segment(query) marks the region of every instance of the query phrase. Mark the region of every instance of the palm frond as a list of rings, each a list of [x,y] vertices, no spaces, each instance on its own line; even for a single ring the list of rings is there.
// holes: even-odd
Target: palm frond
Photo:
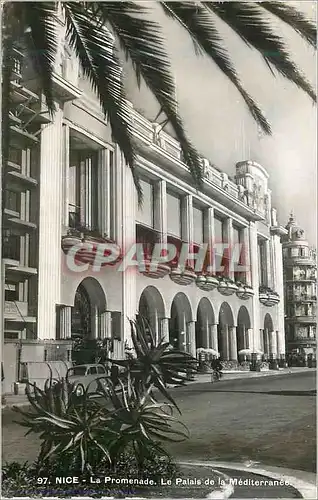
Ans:
[[[243,87],[239,79],[236,71],[224,46],[223,41],[219,33],[211,16],[211,12],[205,8],[204,3],[199,6],[189,2],[162,2],[165,12],[169,7],[170,15],[175,14],[175,19],[185,28],[192,39],[213,61],[218,67],[234,85],[240,93],[254,119],[266,134],[271,134],[271,129],[269,123],[258,105]]]
[[[109,23],[115,32],[121,47],[132,62],[139,84],[142,78],[157,100],[173,129],[182,148],[184,159],[188,166],[197,188],[202,187],[202,167],[199,154],[187,138],[182,120],[178,113],[175,95],[175,85],[173,76],[171,72],[170,64],[164,44],[160,26],[154,21],[149,21],[143,17],[147,12],[145,7],[133,2],[95,2],[94,9],[96,16],[105,23]]]
[[[292,82],[310,96],[315,103],[316,101],[316,94],[311,85],[304,76],[291,58],[282,37],[273,31],[270,20],[265,17],[262,9],[263,3],[257,4],[249,2],[203,2],[206,7],[216,14],[250,47],[254,48],[260,53],[271,70],[274,68],[280,75]]]
[[[258,2],[261,7],[277,17],[282,21],[287,24],[292,28],[313,47],[316,48],[317,46],[317,29],[315,24],[306,18],[306,16],[301,12],[285,2],[279,2],[263,1],[265,2]]]
[[[124,156],[126,162],[132,170],[133,177],[140,200],[141,192],[139,180],[135,170],[135,156],[131,123],[131,117],[130,108],[126,98],[124,87],[122,81],[122,69],[116,53],[113,36],[107,28],[98,23],[91,9],[89,4],[85,4],[73,2],[65,2],[63,5],[65,13],[67,32],[67,38],[79,61],[84,74],[89,80],[100,101],[103,112],[108,117],[111,127],[114,140],[119,146]]]
[[[49,111],[52,115],[55,109],[52,86],[54,66],[57,51],[56,12],[56,4],[53,2],[20,2],[23,9],[22,15],[25,23],[25,41],[28,49],[28,53],[31,58],[34,68],[41,82],[41,88],[44,94]]]

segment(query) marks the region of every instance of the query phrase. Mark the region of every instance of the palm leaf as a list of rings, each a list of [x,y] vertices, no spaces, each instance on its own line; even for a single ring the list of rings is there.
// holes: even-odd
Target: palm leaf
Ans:
[[[313,101],[316,101],[316,93],[310,84],[298,69],[296,64],[292,61],[281,36],[274,33],[270,20],[266,19],[262,8],[264,3],[238,2],[203,2],[207,9],[218,15],[222,20],[232,28],[243,41],[258,51],[262,56],[270,69],[275,68],[278,73],[296,85],[311,97]]]
[[[307,19],[303,13],[290,5],[286,2],[279,2],[265,1],[260,3],[261,7],[277,17],[282,21],[287,24],[292,28],[313,47],[316,48],[317,46],[317,29],[315,24]]]
[[[199,155],[187,137],[185,132],[183,123],[178,113],[175,95],[175,85],[160,26],[156,22],[145,19],[147,8],[134,2],[113,2],[98,2],[94,3],[95,14],[103,21],[110,24],[114,31],[122,48],[131,61],[137,76],[137,80],[140,84],[141,76],[157,100],[175,132],[182,149],[184,158],[193,177],[196,187],[202,187],[202,167]]]
[[[225,48],[221,37],[210,14],[212,13],[206,7],[204,2],[199,5],[189,2],[160,2],[166,13],[169,8],[169,15],[174,17],[188,33],[196,45],[200,46],[202,52],[206,53],[233,84],[237,89],[243,98],[251,114],[257,123],[266,134],[271,134],[271,129],[269,123],[258,105],[243,87],[239,79],[236,71]]]
[[[114,38],[108,29],[97,22],[96,17],[91,9],[92,4],[69,2],[63,2],[65,14],[67,31],[67,38],[78,58],[84,74],[89,80],[100,101],[103,112],[108,117],[112,130],[113,137],[122,151],[126,162],[132,171],[140,203],[142,199],[142,193],[135,167],[135,157],[131,124],[131,117],[130,108],[127,102],[121,75],[122,71],[114,45]]]
[[[26,31],[25,36],[25,40],[28,50],[28,54],[31,58],[34,68],[40,80],[42,90],[46,99],[46,103],[51,114],[53,114],[55,107],[52,88],[54,64],[56,58],[57,48],[57,41],[56,4],[53,2],[21,2],[21,6],[23,10],[20,14],[25,24]]]

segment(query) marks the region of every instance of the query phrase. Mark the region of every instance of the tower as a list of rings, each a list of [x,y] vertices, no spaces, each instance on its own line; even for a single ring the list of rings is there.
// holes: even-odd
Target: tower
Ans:
[[[285,327],[287,352],[314,356],[316,352],[316,289],[317,269],[316,254],[315,250],[310,248],[308,241],[305,238],[304,231],[297,223],[292,212],[286,227],[288,233],[283,239],[283,253],[285,296]]]

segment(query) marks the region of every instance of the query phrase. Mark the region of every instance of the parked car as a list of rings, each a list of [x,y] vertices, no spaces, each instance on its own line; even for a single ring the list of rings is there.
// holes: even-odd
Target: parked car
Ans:
[[[100,364],[84,364],[82,365],[76,365],[68,369],[66,376],[66,378],[69,382],[74,384],[74,390],[77,396],[82,396],[86,390],[88,394],[94,393],[97,391],[98,385],[97,380],[100,379],[100,382],[106,386],[108,382],[104,379],[109,378],[107,370],[105,366]]]

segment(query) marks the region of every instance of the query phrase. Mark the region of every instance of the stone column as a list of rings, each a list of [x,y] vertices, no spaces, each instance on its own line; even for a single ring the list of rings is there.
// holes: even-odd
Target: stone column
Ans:
[[[194,357],[196,357],[196,348],[195,329],[195,322],[193,321],[187,323],[187,330],[188,336],[187,334],[189,346],[189,353]]]
[[[161,340],[165,342],[169,342],[169,318],[162,318],[161,321]]]
[[[182,207],[182,212],[181,216],[182,220],[182,239],[188,243],[192,243],[193,239],[193,200],[192,195],[186,195],[183,200]]]
[[[248,343],[247,341],[248,349],[251,349],[253,353],[255,347],[254,343],[254,339],[253,330],[254,329],[250,328],[248,329],[247,330],[247,335]]]
[[[264,342],[264,338],[263,329],[260,329],[259,333],[260,337],[260,348],[263,352],[264,353],[265,353]]]
[[[204,332],[204,336],[203,338],[204,342],[203,346],[206,348],[209,348],[209,337],[210,339],[209,330],[209,321],[207,317],[204,325],[204,329],[203,334]]]
[[[269,331],[268,329],[264,329],[264,353],[268,355],[270,354],[270,336]]]
[[[166,182],[165,180],[161,180],[156,183],[155,198],[155,209],[154,218],[155,216],[154,224],[156,229],[160,232],[161,241],[162,245],[167,243],[167,228],[168,224],[167,219],[167,201]]]
[[[71,338],[71,316],[72,310],[71,306],[62,306],[60,310],[60,339],[67,339]]]
[[[229,256],[228,257],[228,265],[227,276],[232,279],[234,279],[234,271],[232,254],[233,250],[233,222],[232,218],[227,218],[225,223],[225,227],[224,242],[226,243],[227,247],[224,251],[225,255]]]
[[[209,207],[205,212],[204,217],[204,237],[205,241],[208,245],[208,257],[209,255],[207,266],[208,266],[207,271],[214,275],[215,271],[215,256],[214,245],[215,241],[214,220],[214,208]]]
[[[271,331],[273,332],[269,332],[269,342],[270,340],[269,346],[270,354],[273,359],[276,359],[277,357],[277,336],[276,331]]]
[[[242,265],[245,269],[245,271],[243,270],[241,275],[245,276],[245,280],[248,285],[252,286],[251,260],[250,255],[250,249],[249,232],[249,228],[245,228],[242,230],[243,238],[242,259]]]
[[[136,191],[131,172],[125,163],[122,155],[117,145],[116,150],[116,159],[117,157],[116,168],[120,170],[122,177],[121,185],[118,185],[117,195],[121,201],[121,209],[120,211],[122,215],[121,236],[119,244],[123,248],[130,248],[135,242],[136,208],[137,204],[136,195]],[[130,334],[130,327],[129,318],[134,318],[136,313],[137,306],[136,289],[136,270],[121,272],[122,278],[122,330],[124,338],[127,334],[127,343],[132,346]]]
[[[245,325],[243,325],[241,326],[242,330],[243,345],[243,349],[247,349],[248,347],[248,330]]]
[[[109,238],[111,236],[110,225],[110,203],[111,197],[110,182],[109,159],[109,150],[104,149],[100,151],[99,150],[98,159],[98,223],[99,229],[102,234],[106,234]]]
[[[70,173],[70,130],[69,126],[64,124],[62,132],[63,132],[63,153],[62,151],[63,156],[62,167],[63,172],[62,177],[62,188],[64,200],[62,211],[62,215],[63,225],[68,228],[69,224],[69,195]]]
[[[229,328],[229,350],[230,360],[233,361],[237,361],[237,344],[236,327],[232,326],[230,327]]]
[[[91,321],[92,319],[92,325],[91,329],[92,333],[92,338],[96,339],[99,338],[100,334],[99,327],[99,311],[97,306],[96,305],[92,307],[92,316]]]
[[[37,334],[39,339],[56,339],[56,304],[60,304],[61,280],[61,238],[62,208],[63,204],[62,195],[62,178],[63,174],[62,161],[63,134],[62,129],[63,110],[58,108],[54,115],[54,121],[43,128],[41,134],[41,151],[40,155],[41,173],[41,188],[39,192],[39,205],[41,209],[39,213],[39,232],[38,285],[38,307]]]
[[[100,335],[102,339],[109,338],[111,338],[112,334],[111,333],[111,311],[106,311],[100,314]]]
[[[221,339],[223,355],[224,360],[229,360],[229,332],[228,327],[229,326],[226,325],[222,326],[221,335]]]
[[[260,329],[259,316],[260,307],[259,298],[259,293],[258,295],[259,287],[258,264],[258,255],[257,232],[257,228],[255,222],[250,222],[249,233],[250,257],[250,264],[251,274],[250,272],[251,284],[254,291],[254,295],[252,299],[249,300],[252,302],[251,312],[252,310],[252,317],[251,319],[253,331],[256,332]]]
[[[278,331],[276,332],[277,336],[277,351],[278,355],[280,358],[284,358],[285,356],[285,343],[284,332]]]
[[[266,240],[265,245],[266,266],[267,282],[268,286],[272,288],[273,286],[272,278],[271,259],[272,259],[271,252],[271,245],[270,240]]]
[[[217,324],[211,324],[213,325],[209,325],[210,335],[210,344],[211,348],[219,352],[218,339],[218,337]]]

